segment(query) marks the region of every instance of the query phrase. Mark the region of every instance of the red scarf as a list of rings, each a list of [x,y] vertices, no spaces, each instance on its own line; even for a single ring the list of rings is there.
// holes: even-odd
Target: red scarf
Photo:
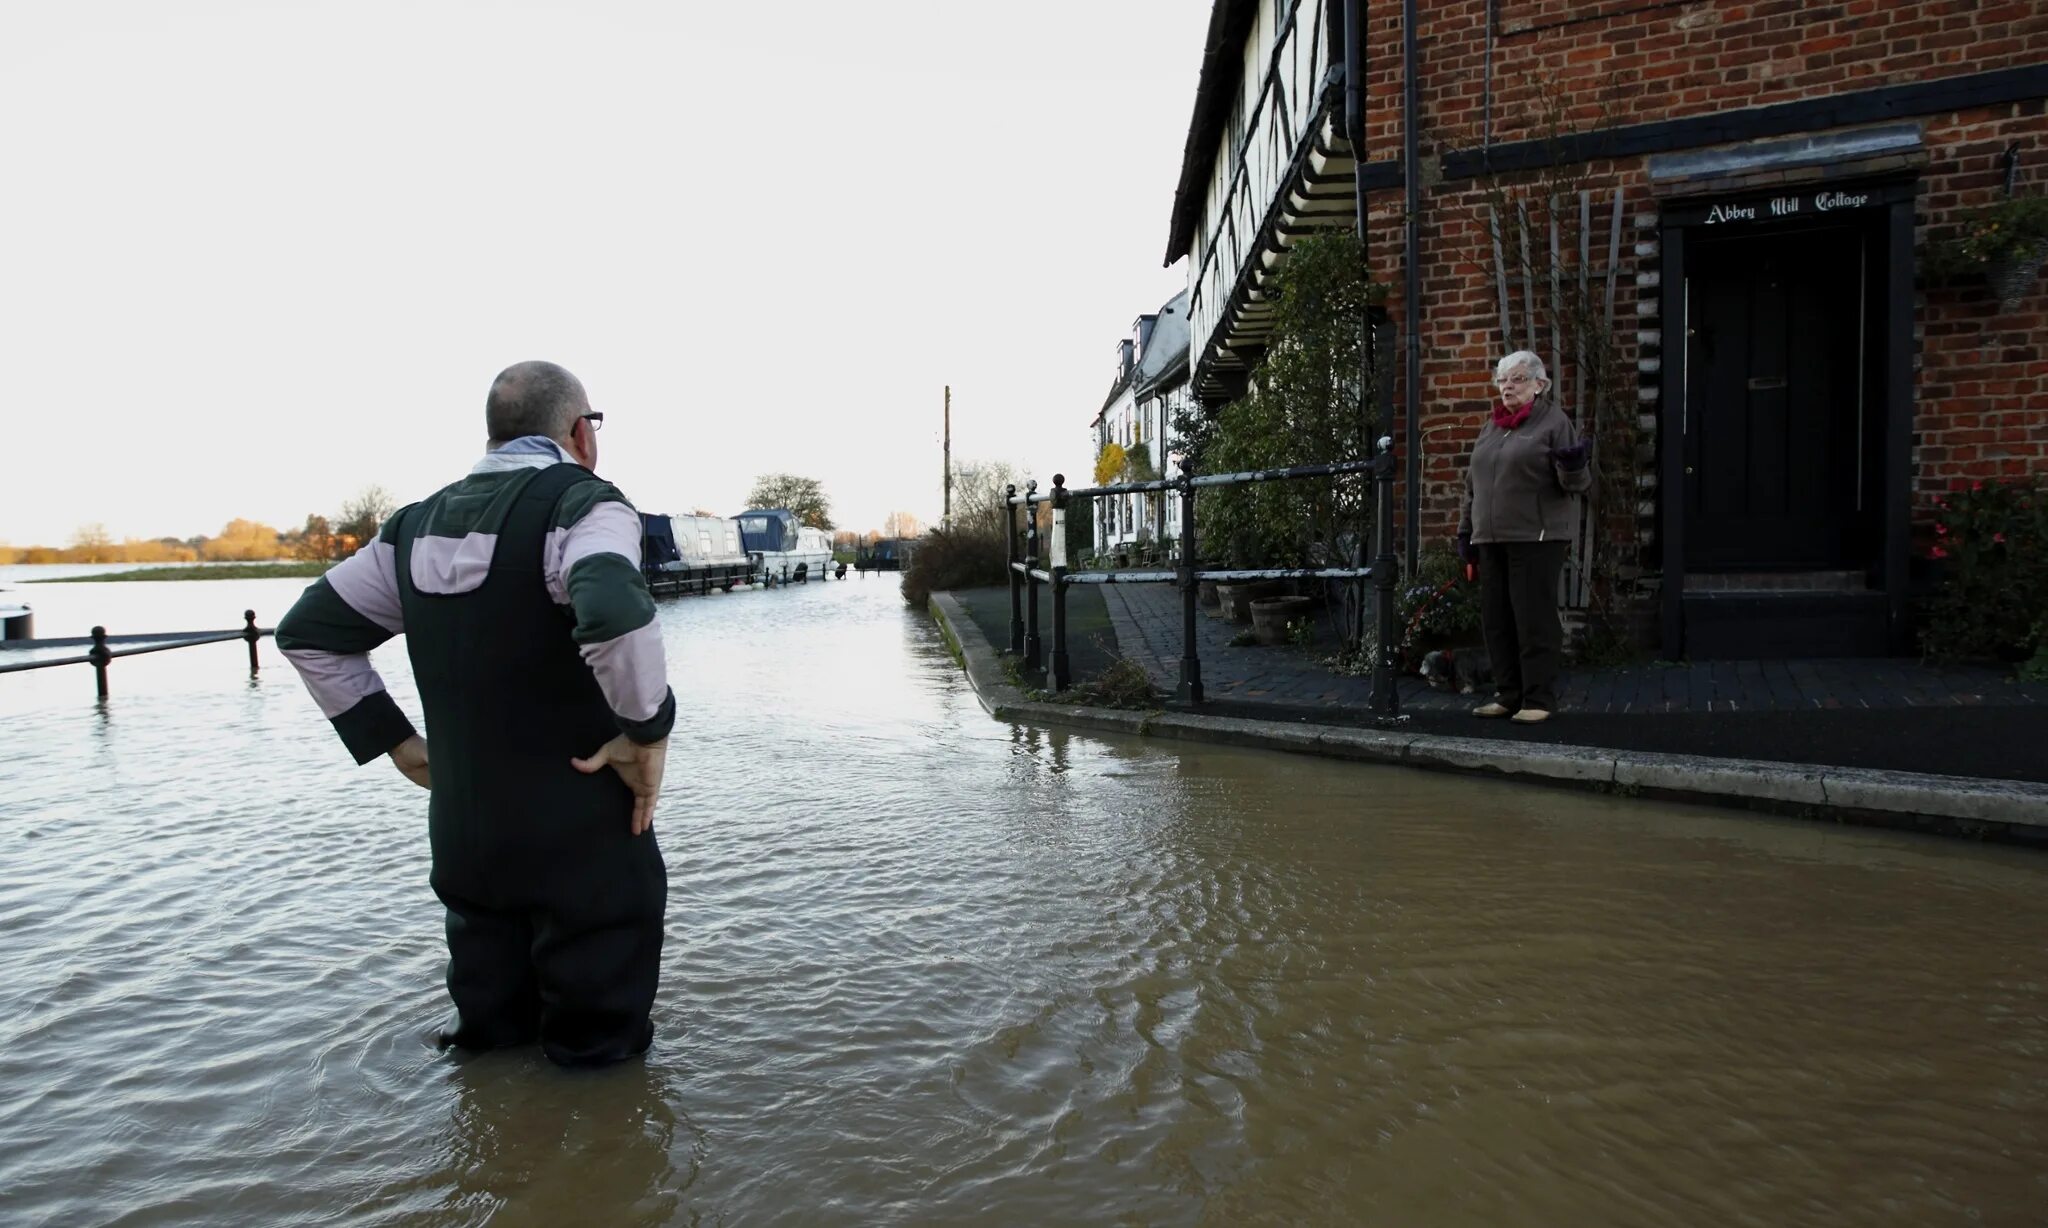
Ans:
[[[1513,430],[1523,424],[1530,416],[1536,403],[1534,399],[1518,409],[1509,409],[1503,401],[1496,399],[1492,404],[1492,421],[1498,427],[1504,430]]]

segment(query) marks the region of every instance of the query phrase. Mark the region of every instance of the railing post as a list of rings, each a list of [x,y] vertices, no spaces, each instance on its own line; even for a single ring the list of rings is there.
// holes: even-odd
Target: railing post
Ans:
[[[1052,597],[1052,647],[1049,671],[1049,689],[1054,695],[1066,689],[1070,681],[1070,669],[1066,638],[1066,600],[1067,552],[1066,529],[1068,492],[1064,484],[1064,475],[1055,473],[1051,495],[1052,515],[1050,566]]]
[[[1025,582],[1026,616],[1023,663],[1027,669],[1036,670],[1041,668],[1043,663],[1039,623],[1037,589],[1038,581],[1032,573],[1039,565],[1039,537],[1035,507],[1033,501],[1038,483],[1033,479],[1027,482],[1024,509],[1026,520],[1025,543]]]
[[[256,625],[256,618],[253,610],[245,610],[245,626],[242,634],[247,643],[251,677],[257,676],[259,670],[258,645],[260,634]]]
[[[1004,506],[1007,572],[1009,581],[1011,614],[1009,651],[1014,654],[1021,654],[1024,647],[1024,633],[1021,606],[1022,579],[1015,566],[1019,562],[1015,499],[1017,491],[1015,484],[1008,484],[1005,490]]]
[[[1398,565],[1393,546],[1393,488],[1395,464],[1391,435],[1380,437],[1372,471],[1376,497],[1374,521],[1375,554],[1371,569],[1376,598],[1377,659],[1374,666],[1370,708],[1375,716],[1382,719],[1399,718],[1400,706],[1396,683],[1395,572]]]
[[[109,696],[107,669],[112,657],[106,643],[106,628],[96,625],[91,630],[93,643],[88,652],[88,657],[95,669],[98,699],[104,700]]]
[[[1191,458],[1184,456],[1180,462],[1181,536],[1180,584],[1182,589],[1184,647],[1177,697],[1183,702],[1193,705],[1202,704],[1204,697],[1197,643],[1198,580],[1196,554],[1194,463]]]

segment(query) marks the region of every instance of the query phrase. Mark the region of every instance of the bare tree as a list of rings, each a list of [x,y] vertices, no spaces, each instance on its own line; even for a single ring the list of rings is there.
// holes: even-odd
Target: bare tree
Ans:
[[[907,511],[896,511],[886,517],[881,532],[884,537],[902,539],[916,538],[922,535],[925,530],[925,525],[915,514]]]
[[[373,485],[366,488],[345,503],[333,526],[334,536],[353,538],[354,548],[360,548],[372,540],[383,522],[398,506],[396,499],[381,486]]]
[[[998,541],[1002,539],[1007,487],[1014,484],[1022,490],[1025,483],[1013,466],[1003,462],[977,462],[960,466],[955,470],[953,524],[956,532],[981,533]]]
[[[71,546],[77,561],[94,563],[111,561],[113,554],[113,541],[103,523],[93,522],[82,526],[74,533]]]

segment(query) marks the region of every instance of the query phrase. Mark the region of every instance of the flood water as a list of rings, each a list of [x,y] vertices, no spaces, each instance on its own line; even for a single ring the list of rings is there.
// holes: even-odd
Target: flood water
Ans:
[[[594,1075],[559,1073],[530,1051],[456,1061],[430,1045],[443,1014],[441,918],[427,884],[424,798],[384,763],[356,770],[271,645],[253,683],[239,643],[116,661],[104,711],[82,666],[0,679],[0,1222],[11,1224],[927,1224],[1846,1225],[2038,1224],[2048,1217],[2048,857],[2031,852],[1310,759],[1015,727],[986,718],[934,630],[879,579],[672,601],[661,610],[681,712],[658,827],[670,866],[671,900],[656,1048],[645,1061]],[[246,606],[272,624],[303,580],[27,586],[42,636],[236,626]],[[376,656],[401,703],[418,713],[400,645]]]

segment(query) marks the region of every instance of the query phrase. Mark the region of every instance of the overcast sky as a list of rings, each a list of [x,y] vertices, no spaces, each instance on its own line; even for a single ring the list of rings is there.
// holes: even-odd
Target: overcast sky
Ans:
[[[738,512],[754,474],[781,469],[822,479],[843,527],[872,528],[896,508],[937,517],[942,387],[953,385],[955,457],[1009,460],[1042,477],[1091,468],[1086,426],[1110,386],[1117,339],[1182,286],[1185,266],[1160,267],[1209,5],[1196,0],[887,0],[773,3],[109,3],[0,0],[0,350],[9,372],[0,543],[65,544],[80,525],[99,520],[117,537],[210,534],[237,515],[292,528],[374,482],[408,502],[461,475],[482,450],[482,398],[495,371],[518,359],[551,358],[579,374],[606,418],[599,468],[645,510]]]

